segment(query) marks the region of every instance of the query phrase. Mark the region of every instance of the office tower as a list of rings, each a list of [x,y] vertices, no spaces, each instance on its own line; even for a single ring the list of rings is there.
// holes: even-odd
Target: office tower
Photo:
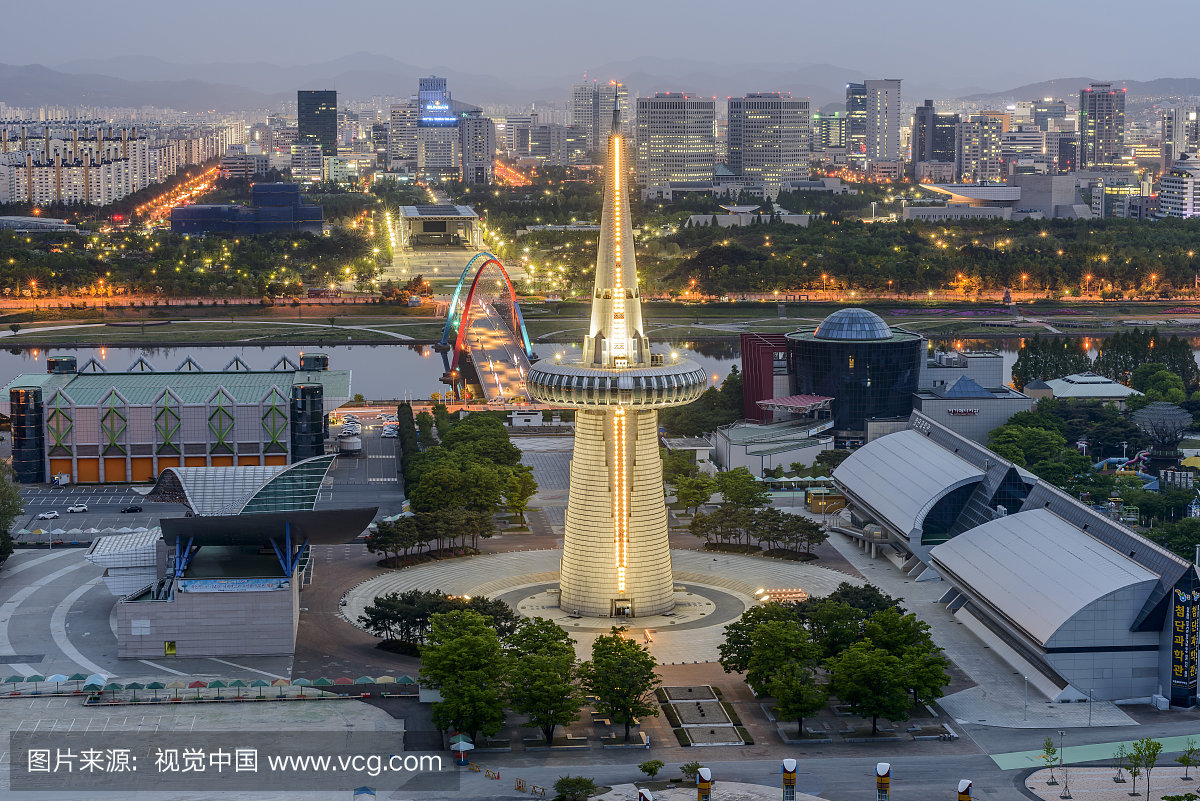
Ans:
[[[1060,174],[1070,173],[1078,169],[1079,133],[1072,131],[1052,131],[1046,132],[1046,148],[1048,160],[1055,166],[1055,171]]]
[[[558,124],[540,123],[532,126],[529,132],[529,156],[548,166],[567,166],[573,163],[573,157],[578,153],[587,151],[583,133],[574,128]]]
[[[1035,103],[1033,109],[1033,122],[1044,131],[1050,130],[1052,120],[1060,120],[1067,117],[1067,108],[1065,103],[1062,99],[1044,98]]]
[[[882,79],[880,80],[867,80],[865,84],[867,97],[866,110],[866,123],[865,154],[868,161],[901,161],[900,138],[900,117],[901,79]]]
[[[1079,124],[1080,138],[1080,166],[1084,168],[1100,165],[1115,165],[1120,163],[1125,140],[1125,89],[1114,90],[1111,83],[1094,83],[1080,92]]]
[[[460,178],[461,162],[460,142],[458,127],[445,125],[432,127],[417,127],[417,175],[420,180],[433,183],[445,183]]]
[[[492,183],[496,148],[496,134],[495,127],[491,119],[477,115],[470,115],[462,118],[458,125],[462,166],[461,179],[463,183],[472,185]]]
[[[439,127],[451,127],[456,125],[457,119],[451,107],[451,94],[448,89],[446,79],[434,76],[420,78],[417,101],[420,113],[418,127],[424,128]]]
[[[927,99],[922,106],[916,106],[912,134],[912,159],[913,163],[930,162],[954,162],[956,150],[957,126],[960,121],[958,113],[939,113],[935,111],[932,100]]]
[[[571,126],[583,133],[588,151],[600,151],[605,147],[614,110],[618,112],[620,128],[623,134],[627,132],[629,125],[629,109],[628,92],[624,84],[614,81],[603,84],[594,81],[590,83],[582,83],[573,85],[571,111]]]
[[[715,163],[715,101],[711,98],[701,98],[679,93],[658,93],[652,97],[638,98],[636,120],[637,184],[642,187],[664,185],[669,183],[711,181]]]
[[[674,587],[658,440],[657,409],[696,400],[707,386],[707,374],[698,364],[651,354],[643,323],[628,196],[626,145],[619,129],[619,114],[613,114],[613,132],[608,138],[605,184],[589,333],[584,340],[582,361],[572,364],[541,361],[529,371],[528,386],[536,401],[575,408],[575,435],[560,570],[560,607],[567,612],[596,617],[635,617],[669,613],[674,607]]]
[[[1034,122],[1033,117],[1033,111],[1035,103],[1032,101],[1017,101],[1014,105],[1010,107],[1012,112],[1012,122],[1018,124],[1031,124]]]
[[[1002,124],[999,120],[972,116],[969,121],[957,124],[956,171],[959,180],[965,183],[989,181],[1001,180],[1003,167],[1001,155],[1001,132]]]
[[[1183,123],[1184,138],[1186,151],[1195,155],[1200,148],[1200,109],[1192,109],[1185,112]]]
[[[865,157],[866,149],[867,121],[867,91],[865,83],[847,83],[846,88],[847,141],[847,154],[849,158],[855,158],[860,162]]]
[[[785,93],[755,93],[728,100],[728,166],[733,173],[751,181],[762,181],[769,194],[774,194],[783,181],[808,179],[809,119],[809,99],[795,99]]]
[[[1200,216],[1200,158],[1186,154],[1181,154],[1161,179],[1158,199],[1159,209],[1158,216],[1163,217],[1186,218]]]
[[[848,119],[845,112],[835,112],[827,114],[813,113],[811,127],[812,152],[817,152],[826,150],[830,148],[845,148],[847,144],[847,135]]]
[[[417,153],[417,131],[420,114],[418,103],[414,99],[407,103],[391,105],[389,115],[387,152],[389,169],[394,169],[416,161]]]
[[[290,168],[293,181],[306,181],[314,183],[319,182],[324,179],[324,165],[321,145],[313,143],[302,143],[291,146]]]
[[[332,90],[299,90],[297,94],[297,143],[318,145],[324,155],[336,155],[338,134],[337,93]]]

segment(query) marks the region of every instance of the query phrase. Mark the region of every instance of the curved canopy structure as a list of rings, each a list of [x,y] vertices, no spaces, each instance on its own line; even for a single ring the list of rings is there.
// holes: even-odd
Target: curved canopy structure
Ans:
[[[163,470],[156,483],[145,495],[147,501],[186,504],[196,516],[235,515],[268,512],[313,511],[318,491],[335,458],[336,454],[325,454],[286,466],[174,467]]]
[[[927,437],[913,430],[904,430],[875,440],[853,452],[834,472],[833,477],[846,494],[901,534],[911,538],[919,534],[925,516],[937,501],[954,490],[983,479],[985,471],[939,446]]]
[[[1090,605],[1124,589],[1136,590],[1136,603],[1126,604],[1136,613],[1160,577],[1047,509],[1032,509],[990,521],[935,547],[930,554],[935,568],[944,575],[949,574],[957,585],[969,587],[988,602],[1010,623],[1044,646],[1050,643],[1055,634]],[[1130,619],[1121,619],[1121,625],[1128,629]]]

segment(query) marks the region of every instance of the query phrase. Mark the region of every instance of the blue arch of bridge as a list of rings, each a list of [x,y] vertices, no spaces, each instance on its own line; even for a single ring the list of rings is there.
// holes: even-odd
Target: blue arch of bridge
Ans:
[[[502,266],[501,259],[487,251],[478,253],[470,259],[464,268],[453,292],[447,312],[447,317],[440,342],[441,346],[451,346],[456,337],[463,307],[459,302],[464,293],[464,287],[469,288],[474,279],[472,271],[479,274],[492,261]],[[533,351],[519,304],[513,301],[522,344],[527,356],[532,357]],[[516,292],[505,271],[502,268],[502,273],[510,291]]]

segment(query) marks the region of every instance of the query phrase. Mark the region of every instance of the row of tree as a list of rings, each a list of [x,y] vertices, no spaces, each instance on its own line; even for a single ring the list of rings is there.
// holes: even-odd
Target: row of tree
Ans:
[[[831,694],[858,715],[872,718],[872,733],[878,732],[877,719],[906,720],[914,706],[935,701],[949,682],[949,661],[932,641],[927,624],[901,609],[899,602],[870,585],[857,587],[844,583],[828,597],[788,603],[770,602],[753,607],[726,628],[726,638],[719,648],[721,666],[728,672],[745,672],[746,682],[758,694],[773,697],[780,718],[796,721],[803,737],[803,719],[823,709]]]
[[[760,548],[770,550],[803,551],[810,555],[813,547],[827,541],[828,535],[818,523],[802,516],[785,512],[775,508],[749,509],[726,503],[710,513],[696,513],[689,526],[690,532],[712,546],[739,546],[739,550],[748,550],[752,541]]]
[[[423,433],[419,439],[427,446],[418,452],[405,455],[406,491],[415,512],[435,512],[452,508],[489,515],[503,508],[523,521],[528,501],[538,488],[530,467],[520,464],[521,452],[511,443],[508,431],[499,417],[488,413],[475,413],[459,419],[449,414],[444,405],[438,404],[434,409],[438,443],[434,445],[427,421],[421,421]]]
[[[502,637],[513,635],[520,619],[509,606],[501,601],[479,596],[464,597],[447,595],[439,591],[414,590],[395,592],[376,597],[359,618],[360,626],[396,647],[390,649],[414,652],[427,641],[434,615],[467,609],[489,618],[491,627]]]
[[[1156,329],[1116,332],[1099,342],[1099,352],[1094,362],[1088,355],[1084,340],[1071,337],[1031,337],[1024,340],[1012,369],[1013,384],[1019,390],[1036,380],[1047,380],[1087,371],[1091,371],[1139,389],[1134,380],[1144,381],[1157,370],[1148,370],[1151,363],[1168,371],[1180,379],[1183,396],[1177,399],[1158,396],[1154,400],[1182,401],[1187,394],[1200,389],[1200,372],[1190,342],[1175,335],[1165,338]],[[1167,388],[1152,387],[1161,393]]]
[[[441,700],[432,704],[433,722],[440,730],[461,732],[473,737],[494,735],[505,725],[506,709],[529,718],[523,725],[538,729],[549,744],[557,728],[578,721],[587,694],[594,697],[594,709],[625,728],[625,741],[629,740],[630,727],[636,719],[659,714],[652,692],[662,682],[655,671],[656,661],[641,644],[624,636],[624,630],[614,627],[610,633],[595,638],[589,662],[578,663],[574,642],[566,631],[548,619],[524,618],[510,630],[496,628],[491,617],[469,608],[432,614],[426,643],[421,649],[421,683],[440,692]]]

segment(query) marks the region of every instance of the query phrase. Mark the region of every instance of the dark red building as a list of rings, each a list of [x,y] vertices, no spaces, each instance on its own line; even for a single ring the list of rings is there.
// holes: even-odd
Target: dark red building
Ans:
[[[787,338],[785,334],[744,334],[740,335],[744,401],[743,414],[746,419],[764,423],[771,421],[772,412],[759,408],[758,401],[790,394],[786,369],[787,351]],[[777,372],[785,385],[776,388]]]

